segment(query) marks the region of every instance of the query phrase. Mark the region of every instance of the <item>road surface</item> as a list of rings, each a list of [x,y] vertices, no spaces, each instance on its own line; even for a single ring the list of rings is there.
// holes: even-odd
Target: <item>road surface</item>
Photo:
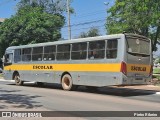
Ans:
[[[62,90],[60,85],[54,84],[47,84],[42,87],[39,87],[35,85],[30,83],[26,84],[23,86],[16,86],[13,82],[9,82],[2,80],[0,80],[0,111],[10,110],[14,111],[24,111],[28,110],[37,111],[160,111],[160,95],[158,94],[154,94],[158,91],[152,90],[144,90],[142,89],[140,90],[128,88],[116,88],[110,87],[100,88],[99,87],[97,91],[91,91],[87,90],[84,86],[78,88],[77,91],[64,91]],[[90,112],[90,117],[82,117],[80,118],[79,114],[74,114],[74,113],[68,116],[78,117],[78,119],[90,119],[92,115],[92,113],[94,117],[94,112]],[[98,117],[95,117],[91,119],[94,119],[98,119]],[[62,116],[66,117],[67,115],[63,114]],[[116,120],[119,118],[114,118],[110,118]],[[153,118],[151,119],[156,119],[158,120],[158,118]],[[124,120],[126,119],[127,120],[127,118],[123,118]],[[138,119],[143,119],[141,118],[135,118]]]

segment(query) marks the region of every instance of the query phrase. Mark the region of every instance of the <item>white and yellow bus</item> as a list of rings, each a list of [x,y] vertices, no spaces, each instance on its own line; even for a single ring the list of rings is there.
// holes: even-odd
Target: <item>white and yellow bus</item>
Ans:
[[[151,40],[143,36],[138,35],[134,34],[116,34],[110,35],[96,37],[84,38],[43,43],[17,46],[10,47],[6,49],[4,57],[4,76],[6,80],[14,79],[17,86],[18,85],[22,85],[26,81],[34,81],[38,84],[45,83],[57,83],[61,84],[64,90],[70,90],[75,88],[81,85],[93,87],[100,87],[114,85],[124,85],[147,84],[147,82],[151,80],[152,64],[152,57]]]

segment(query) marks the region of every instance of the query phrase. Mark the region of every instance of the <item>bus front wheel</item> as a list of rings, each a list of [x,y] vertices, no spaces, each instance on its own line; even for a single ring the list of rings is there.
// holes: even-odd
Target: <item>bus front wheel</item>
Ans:
[[[20,76],[17,72],[14,76],[15,84],[19,86],[23,85],[23,81],[20,79]]]
[[[70,75],[69,74],[65,74],[62,78],[62,86],[63,90],[70,91],[70,90],[74,90],[78,87],[75,85],[73,85],[73,81]]]

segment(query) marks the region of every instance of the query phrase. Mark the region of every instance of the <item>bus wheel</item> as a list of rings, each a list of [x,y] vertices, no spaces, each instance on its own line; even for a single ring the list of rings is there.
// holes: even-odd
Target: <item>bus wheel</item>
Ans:
[[[15,84],[19,86],[23,85],[23,82],[20,78],[19,74],[18,73],[14,75]]]
[[[63,90],[70,91],[70,90],[74,90],[78,87],[75,85],[73,85],[73,82],[71,76],[69,74],[65,74],[62,78],[62,84],[61,82]]]

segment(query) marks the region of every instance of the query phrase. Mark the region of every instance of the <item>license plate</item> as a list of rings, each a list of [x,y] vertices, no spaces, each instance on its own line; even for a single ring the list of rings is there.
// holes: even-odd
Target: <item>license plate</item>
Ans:
[[[143,76],[142,74],[135,74],[135,77],[140,78],[144,77]]]

